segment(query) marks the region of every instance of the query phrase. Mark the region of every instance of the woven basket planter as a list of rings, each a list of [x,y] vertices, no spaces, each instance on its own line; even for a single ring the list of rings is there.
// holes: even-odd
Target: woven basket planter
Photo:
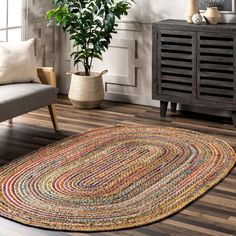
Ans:
[[[69,94],[69,98],[73,106],[77,108],[85,109],[89,109],[99,107],[102,102],[104,99],[104,90],[102,76],[104,74],[108,72],[106,70],[101,73],[93,73],[92,72],[90,76],[85,76],[84,73],[72,73]]]

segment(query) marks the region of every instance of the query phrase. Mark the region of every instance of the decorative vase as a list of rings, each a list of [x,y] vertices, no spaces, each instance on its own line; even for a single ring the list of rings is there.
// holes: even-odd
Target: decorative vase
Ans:
[[[192,16],[192,22],[195,24],[201,24],[202,22],[202,18],[201,14],[197,14],[199,13],[195,14]]]
[[[186,9],[185,16],[188,23],[192,23],[192,17],[193,15],[198,13],[199,11],[198,4],[198,0],[185,0],[187,1],[186,4]]]
[[[102,77],[106,72],[107,74],[107,70],[106,70],[101,73],[93,73],[92,72],[90,76],[85,76],[84,73],[79,72],[77,73],[72,73],[69,94],[68,96],[73,106],[77,108],[85,109],[89,109],[99,107],[102,102],[104,99],[104,90]]]
[[[204,16],[206,19],[207,23],[212,24],[217,24],[221,18],[221,14],[218,9],[217,7],[207,7],[207,9],[204,15]]]

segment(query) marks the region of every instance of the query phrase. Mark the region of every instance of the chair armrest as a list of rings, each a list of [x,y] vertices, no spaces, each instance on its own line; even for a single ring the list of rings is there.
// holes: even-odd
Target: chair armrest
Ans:
[[[40,80],[43,84],[51,85],[52,86],[56,87],[56,78],[54,69],[51,67],[37,67],[37,73]]]

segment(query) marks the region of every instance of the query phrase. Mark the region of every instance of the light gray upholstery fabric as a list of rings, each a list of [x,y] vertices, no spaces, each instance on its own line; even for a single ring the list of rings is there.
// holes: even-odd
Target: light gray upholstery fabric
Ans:
[[[33,83],[19,83],[21,84],[0,85],[0,122],[23,114],[28,112],[51,104],[56,101],[56,88],[48,85]]]

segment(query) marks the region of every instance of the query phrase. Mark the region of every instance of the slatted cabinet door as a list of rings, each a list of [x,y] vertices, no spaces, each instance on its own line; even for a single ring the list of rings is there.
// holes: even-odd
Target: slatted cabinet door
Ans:
[[[235,54],[236,50],[235,45],[235,34],[208,33],[204,33],[198,32],[197,34],[198,60],[197,87],[197,98],[203,101],[210,101],[231,104],[235,102],[236,93],[234,83],[235,85]]]
[[[158,95],[181,97],[182,98],[196,98],[196,37],[196,33],[192,32],[176,31],[160,30],[158,33],[159,37],[157,50],[159,55],[158,60]]]
[[[166,20],[153,23],[153,99],[160,100],[160,116],[165,117],[169,101],[171,104],[171,111],[175,112],[177,103],[218,109],[231,111],[234,125],[236,128],[236,24],[227,24],[207,25],[205,22],[200,25],[189,24],[185,21],[177,20]]]

